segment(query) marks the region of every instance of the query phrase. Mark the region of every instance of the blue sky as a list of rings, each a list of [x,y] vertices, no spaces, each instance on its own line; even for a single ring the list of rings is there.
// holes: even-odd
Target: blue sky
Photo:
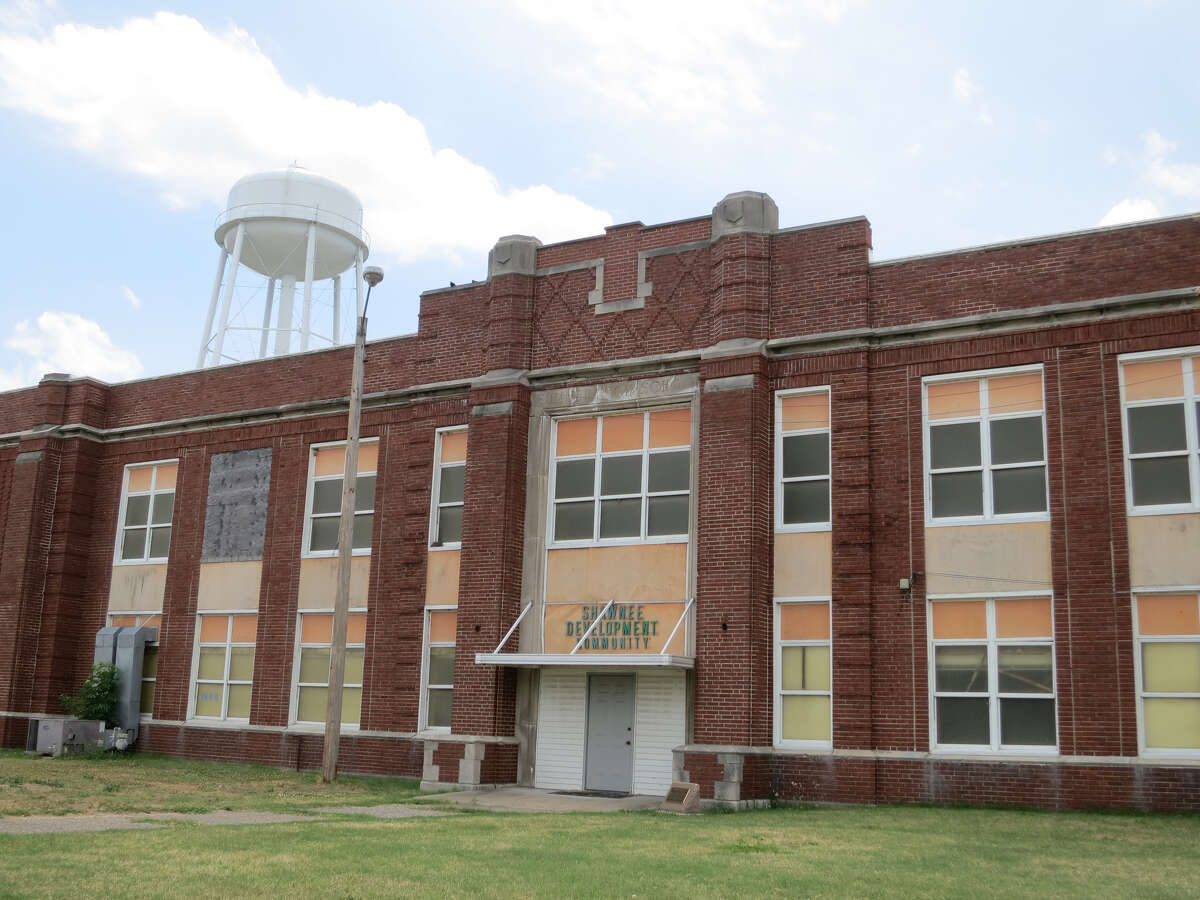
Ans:
[[[154,4],[0,1],[0,187],[6,208],[0,311],[0,390],[35,382],[44,371],[68,371],[114,381],[188,369],[195,361],[217,257],[211,226],[233,181],[242,174],[298,163],[351,186],[363,200],[374,261],[388,273],[370,308],[372,338],[414,331],[420,291],[484,277],[488,247],[503,233],[534,233],[546,242],[599,232],[607,224],[638,220],[650,223],[704,214],[731,190],[763,190],[775,197],[784,226],[864,214],[872,221],[876,260],[1200,209],[1200,69],[1194,64],[1200,5],[1184,0],[1095,0],[1085,3],[885,2],[881,0],[743,0],[739,3],[672,0],[366,2],[213,3],[165,8]]]

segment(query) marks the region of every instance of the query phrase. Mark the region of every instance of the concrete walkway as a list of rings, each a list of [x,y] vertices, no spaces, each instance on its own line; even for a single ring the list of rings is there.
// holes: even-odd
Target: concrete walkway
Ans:
[[[434,801],[430,805],[414,806],[387,804],[371,806],[336,806],[315,808],[308,814],[244,810],[201,813],[149,812],[145,813],[47,816],[0,816],[0,834],[36,834],[159,829],[175,822],[185,822],[208,826],[269,824],[330,821],[321,816],[340,814],[364,815],[387,820],[453,815],[442,803],[458,808],[521,813],[613,812],[657,808],[662,798],[651,796],[597,797],[520,787],[504,787],[493,790],[462,791],[426,795],[423,799]]]
[[[373,806],[355,806],[314,808],[312,815],[249,810],[243,811],[217,811],[200,814],[165,812],[154,812],[117,815],[12,816],[0,817],[0,834],[35,834],[157,829],[162,828],[173,822],[186,822],[208,826],[273,824],[297,822],[319,822],[321,814],[361,814],[387,820],[450,815],[448,811],[391,804]]]
[[[606,797],[588,796],[578,793],[562,793],[533,788],[510,786],[491,790],[477,790],[428,795],[459,807],[508,812],[531,813],[604,812],[652,809],[656,808],[663,802],[661,797],[639,795],[620,797]]]

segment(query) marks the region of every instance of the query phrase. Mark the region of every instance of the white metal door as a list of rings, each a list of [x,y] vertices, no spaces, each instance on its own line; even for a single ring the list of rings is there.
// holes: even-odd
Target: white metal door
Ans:
[[[589,677],[587,727],[585,789],[629,793],[632,787],[633,735],[635,699],[635,676],[631,674],[615,675],[593,675]]]

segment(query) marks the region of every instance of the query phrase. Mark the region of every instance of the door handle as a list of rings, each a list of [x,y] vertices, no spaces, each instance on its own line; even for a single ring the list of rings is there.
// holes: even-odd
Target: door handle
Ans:
[[[628,740],[624,742],[627,746],[631,746],[631,742],[632,741]]]

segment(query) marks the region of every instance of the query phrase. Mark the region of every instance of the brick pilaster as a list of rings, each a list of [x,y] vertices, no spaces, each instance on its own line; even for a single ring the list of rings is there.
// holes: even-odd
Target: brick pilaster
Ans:
[[[515,670],[475,665],[474,654],[493,650],[519,611],[525,510],[525,484],[529,421],[529,390],[521,384],[474,388],[470,397],[463,534],[460,573],[452,733],[512,736],[515,716]]]
[[[765,359],[759,355],[706,362],[701,367],[700,435],[698,451],[696,645],[697,654],[694,741],[703,744],[765,745],[771,742],[770,705],[772,518],[771,402]]]

